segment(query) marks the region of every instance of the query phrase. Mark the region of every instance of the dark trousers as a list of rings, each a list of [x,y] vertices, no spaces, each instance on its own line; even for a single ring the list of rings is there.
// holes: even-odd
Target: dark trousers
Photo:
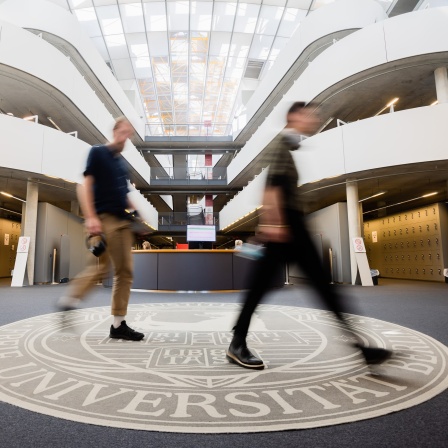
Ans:
[[[265,294],[270,288],[274,272],[284,268],[284,262],[296,262],[306,276],[327,309],[334,313],[347,329],[353,332],[343,315],[346,311],[340,297],[337,293],[322,265],[321,260],[308,232],[303,217],[298,213],[290,213],[289,220],[293,234],[291,243],[268,243],[263,257],[257,261],[251,276],[250,286],[245,298],[244,304],[236,325],[234,333],[235,342],[239,343],[245,340],[248,332],[251,318],[253,313]]]

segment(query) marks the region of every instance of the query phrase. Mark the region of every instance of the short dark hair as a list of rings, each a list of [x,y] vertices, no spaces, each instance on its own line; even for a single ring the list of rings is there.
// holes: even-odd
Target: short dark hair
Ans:
[[[305,102],[301,101],[296,101],[298,102],[294,102],[290,108],[287,113],[288,115],[291,114],[296,113],[305,108],[306,104]]]

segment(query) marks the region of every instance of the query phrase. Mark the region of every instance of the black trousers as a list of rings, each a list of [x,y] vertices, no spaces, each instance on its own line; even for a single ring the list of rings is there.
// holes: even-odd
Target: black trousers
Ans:
[[[271,289],[273,275],[280,269],[284,269],[284,262],[296,262],[306,276],[327,309],[334,313],[341,323],[349,330],[353,332],[342,313],[346,313],[341,298],[337,293],[322,265],[321,260],[306,227],[303,216],[298,213],[290,212],[287,217],[293,232],[293,237],[291,243],[268,243],[263,257],[257,261],[252,273],[248,292],[245,297],[245,301],[234,331],[235,342],[243,342],[246,338],[249,328],[252,315],[265,294]]]

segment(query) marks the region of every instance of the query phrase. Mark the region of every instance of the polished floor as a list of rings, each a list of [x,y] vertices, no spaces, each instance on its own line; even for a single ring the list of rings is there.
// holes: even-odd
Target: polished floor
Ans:
[[[438,448],[448,446],[448,392],[446,391],[427,402],[399,412],[369,420],[322,428],[271,433],[206,435],[153,432],[108,428],[63,420],[31,412],[0,402],[0,417],[2,424],[0,435],[0,447],[137,447],[141,446],[160,447],[272,447],[276,446],[289,447],[301,446],[314,447],[422,447]],[[448,345],[447,319],[448,313],[448,285],[422,282],[402,281],[380,280],[379,286],[371,288],[339,286],[354,313],[395,323],[424,333]],[[30,317],[53,312],[56,299],[64,292],[66,285],[28,287],[10,289],[8,280],[1,280],[0,285],[0,326]],[[203,294],[132,292],[131,303],[208,302],[238,303],[243,295],[239,293]],[[316,308],[321,308],[311,291],[305,284],[274,291],[267,297],[264,303]],[[110,291],[99,286],[85,306],[92,307],[108,305]]]

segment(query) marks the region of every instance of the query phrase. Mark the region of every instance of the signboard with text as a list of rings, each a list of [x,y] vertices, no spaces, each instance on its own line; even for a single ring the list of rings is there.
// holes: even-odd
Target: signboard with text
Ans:
[[[26,268],[27,262],[30,243],[30,237],[24,236],[19,238],[17,248],[17,252],[11,285],[13,287],[22,287],[23,285]]]

